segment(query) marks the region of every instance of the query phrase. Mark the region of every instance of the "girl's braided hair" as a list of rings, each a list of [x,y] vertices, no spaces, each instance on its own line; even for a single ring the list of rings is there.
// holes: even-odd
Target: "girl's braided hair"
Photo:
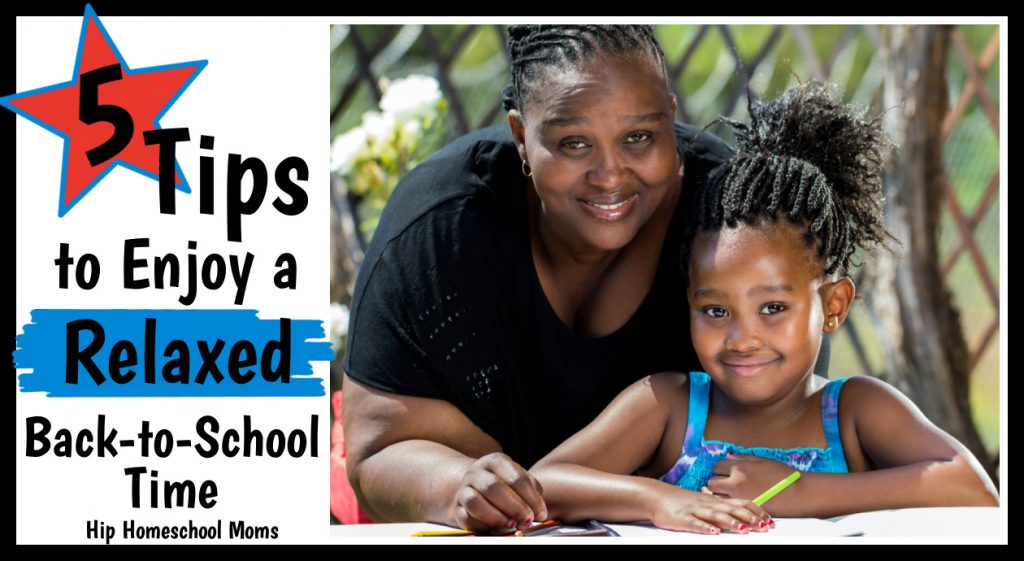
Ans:
[[[848,275],[851,258],[858,247],[870,250],[878,246],[886,247],[891,236],[886,231],[881,207],[883,163],[892,145],[879,119],[867,120],[851,106],[840,102],[837,87],[811,81],[791,90],[776,100],[749,103],[750,125],[724,118],[720,118],[734,129],[737,139],[737,150],[733,157],[712,171],[705,187],[695,198],[688,225],[690,242],[698,231],[717,231],[725,225],[736,228],[738,222],[753,224],[766,220],[773,222],[782,217],[806,226],[806,240],[809,245],[815,244],[827,274]],[[690,243],[683,248],[683,268],[688,269]]]

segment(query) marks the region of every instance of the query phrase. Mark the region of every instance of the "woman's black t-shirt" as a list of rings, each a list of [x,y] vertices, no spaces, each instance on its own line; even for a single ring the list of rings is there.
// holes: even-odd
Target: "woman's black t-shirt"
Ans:
[[[508,456],[527,467],[591,421],[625,387],[645,375],[661,371],[688,371],[701,368],[690,343],[685,280],[679,265],[681,223],[689,197],[713,167],[731,155],[731,149],[718,138],[693,127],[676,124],[677,142],[685,155],[683,196],[668,231],[655,281],[637,312],[620,330],[596,339],[576,333],[561,323],[544,294],[536,274],[530,247],[526,185],[519,158],[506,125],[483,129],[460,138],[413,170],[401,181],[383,213],[359,273],[354,292],[344,370],[356,382],[388,392],[449,401],[498,442]]]

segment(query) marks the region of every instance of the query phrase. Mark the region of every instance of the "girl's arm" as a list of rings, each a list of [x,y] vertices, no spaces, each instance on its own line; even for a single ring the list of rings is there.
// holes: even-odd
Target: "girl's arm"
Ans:
[[[841,432],[848,459],[852,447],[859,447],[870,463],[870,471],[846,474],[806,473],[792,486],[764,505],[775,516],[803,516],[826,517],[880,509],[944,506],[998,506],[998,495],[995,487],[974,456],[958,441],[931,423],[909,399],[886,383],[872,378],[858,377],[845,382],[840,399]],[[754,497],[793,470],[774,461],[746,456],[738,456],[716,464],[716,475],[707,485],[714,493],[731,497]]]
[[[685,376],[681,374],[659,374],[642,379],[623,391],[593,422],[543,458],[530,471],[543,485],[545,502],[551,518],[570,521],[592,518],[614,522],[649,520],[659,527],[716,534],[721,528],[743,533],[748,528],[764,529],[769,518],[763,510],[746,500],[723,500],[707,494],[688,491],[654,479],[632,475],[636,470],[650,462],[662,442],[673,405],[686,402]]]

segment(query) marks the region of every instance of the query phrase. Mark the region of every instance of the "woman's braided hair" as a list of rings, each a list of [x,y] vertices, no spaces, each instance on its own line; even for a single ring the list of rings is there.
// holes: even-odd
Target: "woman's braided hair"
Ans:
[[[624,25],[605,26],[599,25],[513,25],[508,28],[507,48],[511,64],[512,80],[502,91],[503,105],[506,111],[513,109],[523,112],[524,103],[531,95],[531,85],[535,84],[543,69],[553,67],[573,67],[600,52],[616,54],[647,54],[656,58],[666,78],[665,56],[661,46],[654,33],[653,27],[645,25],[630,26]]]
[[[735,228],[740,221],[751,224],[784,218],[806,226],[806,242],[815,245],[826,274],[848,275],[851,258],[858,247],[869,250],[886,245],[891,236],[886,231],[881,207],[883,163],[892,145],[879,119],[867,120],[850,106],[841,103],[837,87],[811,81],[791,90],[773,101],[750,103],[751,125],[721,118],[734,129],[737,139],[737,150],[733,157],[712,171],[705,187],[695,198],[688,226],[690,242],[698,231],[717,231],[725,225]],[[683,248],[683,268],[688,269],[690,243]]]

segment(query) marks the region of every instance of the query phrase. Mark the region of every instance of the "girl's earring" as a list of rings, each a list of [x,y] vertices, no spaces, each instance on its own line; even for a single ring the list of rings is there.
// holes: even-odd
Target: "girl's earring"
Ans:
[[[527,177],[531,177],[532,175],[532,170],[529,165],[526,159],[522,160],[522,171],[523,175]]]

